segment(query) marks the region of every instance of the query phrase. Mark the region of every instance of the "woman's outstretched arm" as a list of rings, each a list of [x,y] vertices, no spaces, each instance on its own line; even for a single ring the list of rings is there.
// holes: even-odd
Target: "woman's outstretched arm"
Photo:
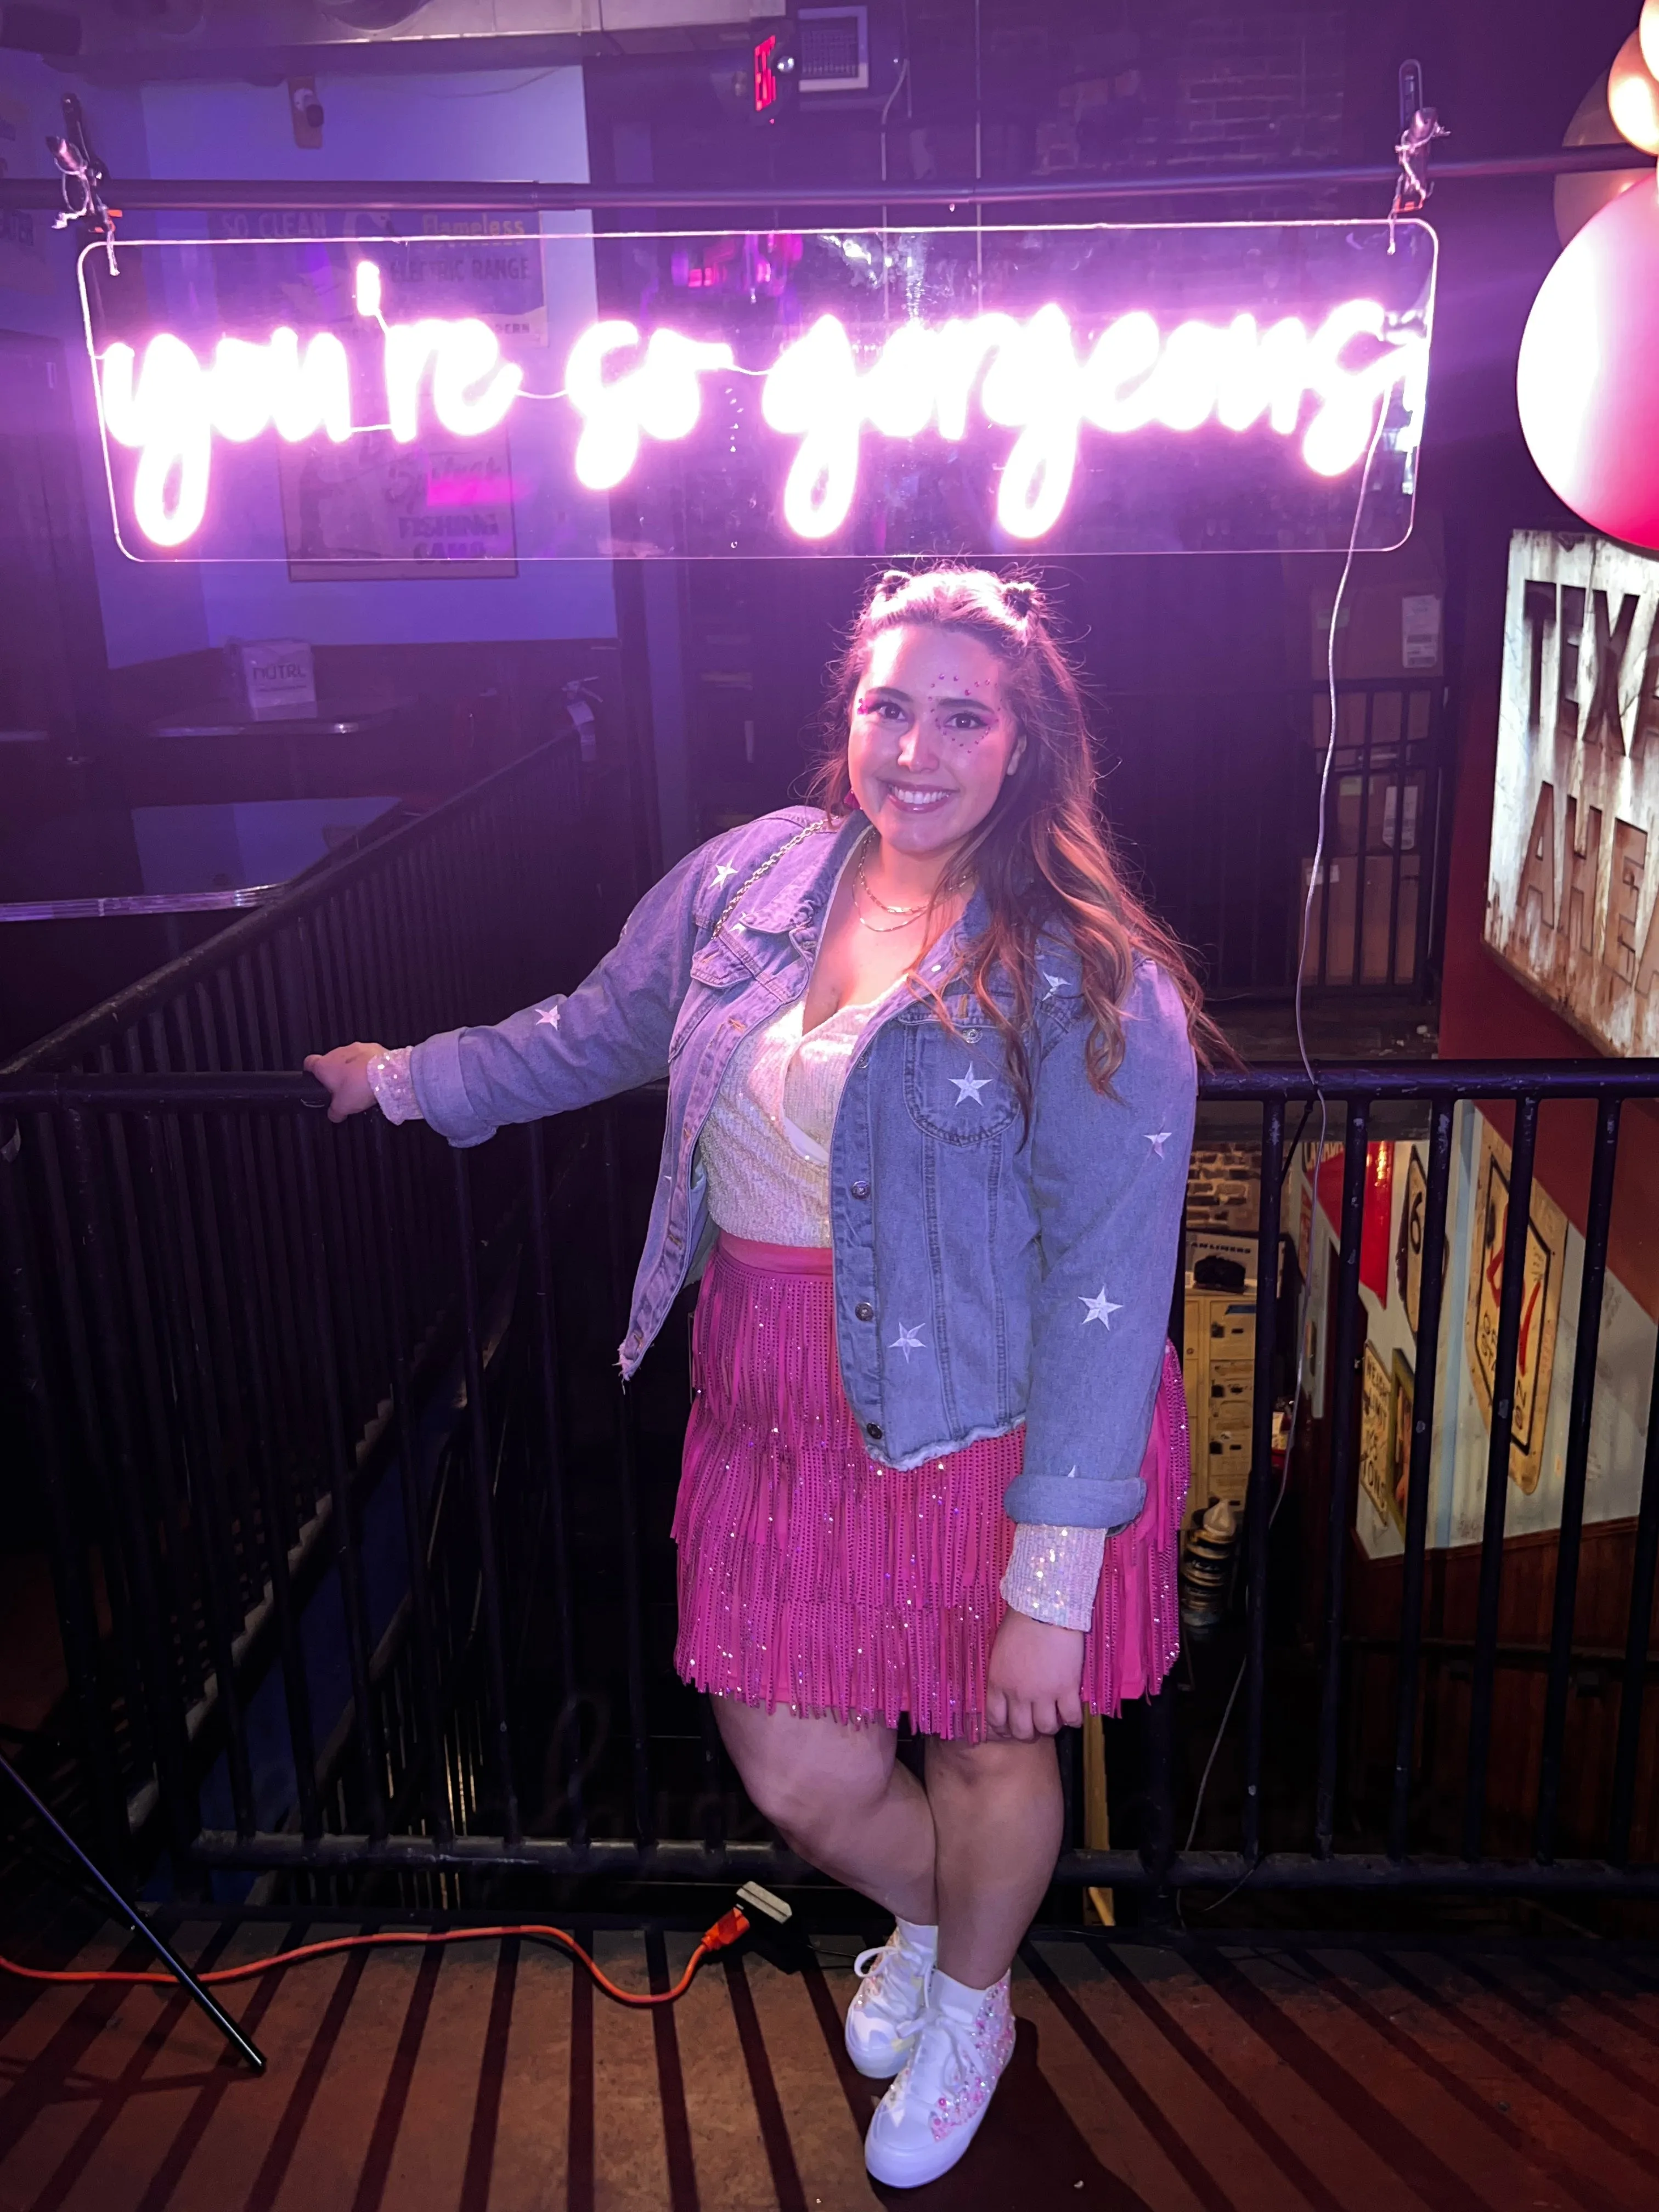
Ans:
[[[665,1074],[676,1017],[685,994],[696,938],[695,910],[712,847],[690,854],[643,896],[629,915],[616,945],[574,991],[536,1002],[493,1025],[442,1031],[409,1049],[405,1078],[415,1110],[453,1145],[477,1146],[507,1122],[530,1121],[595,1102]],[[375,1064],[386,1052],[380,1043],[360,1041],[307,1057],[303,1065],[329,1090],[331,1121],[340,1121],[376,1103]]]

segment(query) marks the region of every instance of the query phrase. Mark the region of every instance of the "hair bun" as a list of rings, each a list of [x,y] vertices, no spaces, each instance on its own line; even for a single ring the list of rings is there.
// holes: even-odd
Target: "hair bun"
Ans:
[[[1012,612],[1023,618],[1029,617],[1035,612],[1038,599],[1038,586],[1028,579],[1015,578],[1006,580],[1001,586],[1005,603]]]

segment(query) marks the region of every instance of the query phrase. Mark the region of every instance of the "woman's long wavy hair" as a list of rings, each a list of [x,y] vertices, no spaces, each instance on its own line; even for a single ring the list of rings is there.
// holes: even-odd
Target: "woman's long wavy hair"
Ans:
[[[979,640],[1001,664],[1004,702],[1025,742],[1023,756],[939,890],[940,897],[976,885],[988,900],[988,921],[934,996],[947,1022],[943,992],[966,981],[1003,1037],[1009,1072],[1029,1124],[1032,1081],[1024,1038],[1034,1007],[1036,945],[1045,928],[1069,937],[1079,960],[1082,994],[1094,1021],[1085,1049],[1089,1078],[1104,1095],[1125,1054],[1121,1011],[1138,957],[1156,961],[1171,978],[1187,1010],[1188,1031],[1200,1061],[1234,1056],[1203,1011],[1201,989],[1182,947],[1127,886],[1098,812],[1086,706],[1078,678],[1056,638],[1045,597],[1036,583],[971,568],[941,566],[915,574],[890,569],[874,584],[834,671],[826,712],[826,745],[810,796],[834,817],[855,807],[848,765],[848,720],[877,636],[903,625],[921,625]],[[1012,995],[1012,1012],[1005,1012],[988,986],[999,969]]]

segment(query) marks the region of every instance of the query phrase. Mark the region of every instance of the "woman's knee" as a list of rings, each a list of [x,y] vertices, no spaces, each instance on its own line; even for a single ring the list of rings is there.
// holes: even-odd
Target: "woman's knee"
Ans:
[[[1031,1742],[994,1738],[975,1743],[960,1739],[929,1739],[927,1752],[927,1787],[931,1795],[948,1793],[969,1797],[1026,1790],[1040,1786],[1058,1771],[1054,1739],[1040,1736]]]
[[[750,1797],[758,1811],[793,1843],[804,1845],[869,1814],[885,1793],[893,1761],[890,1731],[848,1728],[779,1711],[769,1714],[716,1700],[721,1733]]]

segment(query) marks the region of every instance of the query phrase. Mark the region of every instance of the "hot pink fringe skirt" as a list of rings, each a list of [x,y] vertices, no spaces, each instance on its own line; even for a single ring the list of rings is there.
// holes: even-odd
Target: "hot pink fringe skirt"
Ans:
[[[855,1723],[909,1718],[916,1733],[981,1741],[988,1654],[1005,1608],[999,1588],[1014,1538],[1002,1496],[1021,1466],[1023,1431],[981,1441],[903,1473],[871,1462],[842,1389],[836,1354],[830,1253],[749,1246],[778,1265],[740,1259],[718,1244],[704,1276],[693,1328],[693,1400],[673,1528],[678,1549],[678,1672],[696,1687],[757,1705]],[[1148,1499],[1137,1522],[1109,1540],[1081,1675],[1083,1702],[1108,1715],[1160,1682],[1178,1650],[1177,1549],[1188,1471],[1185,1395],[1173,1352],[1168,1350],[1143,1468]]]

